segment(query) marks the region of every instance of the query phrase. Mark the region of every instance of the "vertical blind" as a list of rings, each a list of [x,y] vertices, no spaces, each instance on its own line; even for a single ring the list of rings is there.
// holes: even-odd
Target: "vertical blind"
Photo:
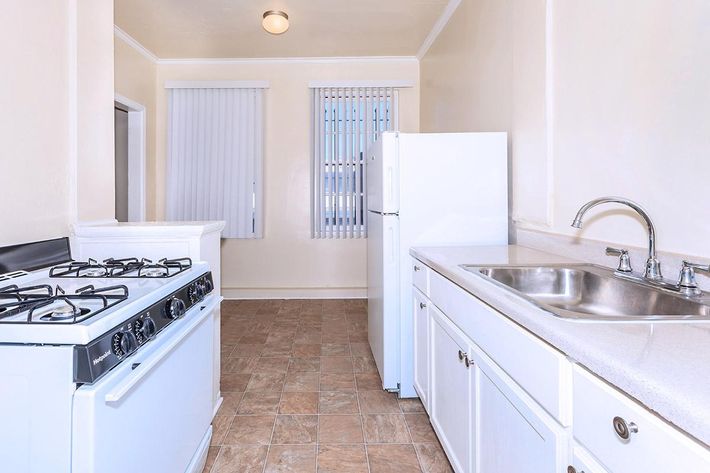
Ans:
[[[389,87],[320,87],[312,89],[313,114],[312,207],[312,238],[361,238],[367,236],[366,170],[367,150],[381,132],[398,129],[396,89]]]
[[[167,185],[167,219],[178,221],[201,220],[226,220],[223,238],[262,238],[263,92],[261,88],[170,88],[169,95]]]

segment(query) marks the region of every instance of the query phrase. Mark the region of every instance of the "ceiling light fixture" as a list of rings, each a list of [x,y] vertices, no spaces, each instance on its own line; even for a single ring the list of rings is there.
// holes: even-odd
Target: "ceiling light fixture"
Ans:
[[[289,27],[288,15],[284,12],[279,10],[270,10],[263,13],[262,27],[268,32],[275,35],[281,34],[287,31]]]

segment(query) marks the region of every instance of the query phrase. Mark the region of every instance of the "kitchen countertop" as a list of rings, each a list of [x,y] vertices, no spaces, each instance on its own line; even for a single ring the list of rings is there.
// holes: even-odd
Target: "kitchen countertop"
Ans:
[[[472,274],[459,266],[463,264],[480,265],[519,265],[580,263],[580,261],[520,246],[411,248],[410,254],[470,293],[482,300],[588,369],[625,392],[668,421],[710,446],[710,347],[710,322],[615,322],[573,321],[555,317],[518,296],[477,275]]]
[[[155,237],[198,236],[214,232],[221,232],[225,225],[225,221],[161,221],[139,222],[118,222],[114,220],[110,221],[81,223],[73,225],[73,234],[78,237],[104,237],[108,236],[143,237]]]

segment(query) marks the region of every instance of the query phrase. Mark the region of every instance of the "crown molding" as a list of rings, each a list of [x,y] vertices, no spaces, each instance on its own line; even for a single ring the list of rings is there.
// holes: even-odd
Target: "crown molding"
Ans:
[[[196,58],[174,59],[157,59],[158,65],[209,65],[232,64],[276,64],[299,63],[321,64],[328,63],[359,63],[368,62],[372,63],[383,62],[418,62],[417,58],[413,56],[361,56],[357,57],[292,57],[238,58]]]
[[[159,63],[159,58],[155,54],[146,48],[140,43],[127,33],[120,28],[114,24],[114,35],[123,41],[147,59],[154,63]]]
[[[416,57],[419,61],[424,57],[439,35],[443,30],[461,3],[462,0],[450,0],[441,15],[436,22],[428,35],[425,39],[418,51]]]

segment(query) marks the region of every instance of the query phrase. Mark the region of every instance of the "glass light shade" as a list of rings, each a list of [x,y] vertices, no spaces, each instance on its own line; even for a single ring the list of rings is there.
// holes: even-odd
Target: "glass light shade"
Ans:
[[[288,15],[282,11],[268,11],[264,13],[262,23],[263,28],[268,32],[275,35],[281,34],[287,31],[289,27]]]

